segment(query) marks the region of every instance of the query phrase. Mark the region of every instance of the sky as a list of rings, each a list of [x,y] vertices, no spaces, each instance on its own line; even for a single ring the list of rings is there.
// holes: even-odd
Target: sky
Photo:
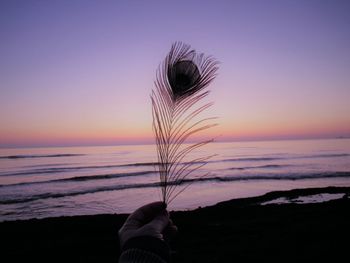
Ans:
[[[173,1],[16,1],[3,0],[0,4],[0,147],[136,144],[153,142],[150,93],[154,85],[156,70],[174,41],[182,41],[189,44],[198,51],[216,57],[220,62],[219,74],[210,87],[209,100],[216,103],[204,116],[217,116],[219,125],[200,136],[218,136],[219,140],[250,140],[349,137],[350,130],[350,1]]]

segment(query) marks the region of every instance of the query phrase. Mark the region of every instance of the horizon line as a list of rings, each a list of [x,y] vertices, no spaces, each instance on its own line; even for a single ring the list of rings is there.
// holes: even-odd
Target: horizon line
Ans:
[[[34,144],[24,145],[26,144],[18,145],[0,145],[0,150],[9,149],[14,149],[37,148],[55,148],[78,147],[100,147],[119,146],[150,145],[154,145],[156,142],[146,141],[142,142],[135,140],[135,142],[129,142],[131,141],[123,142],[117,142],[103,143],[99,142],[93,143],[78,143],[56,144],[52,143],[44,144]],[[305,140],[314,140],[337,139],[350,139],[350,133],[349,135],[331,136],[289,136],[283,137],[283,136],[271,138],[273,137],[242,138],[227,138],[215,140],[211,143],[243,142],[252,142],[275,141],[282,141]],[[192,143],[192,141],[188,141],[187,143]]]

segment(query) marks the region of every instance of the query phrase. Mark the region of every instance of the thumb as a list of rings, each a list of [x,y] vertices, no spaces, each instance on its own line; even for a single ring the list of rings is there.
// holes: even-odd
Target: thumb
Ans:
[[[169,223],[169,215],[167,211],[165,210],[164,210],[159,214],[150,222],[147,225],[153,229],[156,233],[162,233],[165,228],[166,228]]]

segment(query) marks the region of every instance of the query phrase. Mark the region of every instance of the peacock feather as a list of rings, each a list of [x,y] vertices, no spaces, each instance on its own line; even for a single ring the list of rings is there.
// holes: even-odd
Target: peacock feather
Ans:
[[[151,96],[152,106],[153,128],[156,141],[158,164],[157,168],[159,173],[162,197],[163,202],[168,204],[190,185],[179,187],[183,182],[186,182],[186,178],[205,165],[213,155],[207,155],[202,157],[186,160],[192,151],[213,141],[213,139],[204,140],[194,143],[188,143],[189,138],[199,132],[210,128],[218,124],[212,122],[214,118],[204,118],[198,119],[198,115],[210,107],[213,103],[199,103],[210,93],[206,89],[216,76],[218,68],[218,63],[213,57],[198,53],[189,46],[180,42],[176,42],[172,46],[169,52],[164,60],[158,68],[155,82],[155,88],[152,92]],[[204,174],[200,176],[205,176],[208,174]]]

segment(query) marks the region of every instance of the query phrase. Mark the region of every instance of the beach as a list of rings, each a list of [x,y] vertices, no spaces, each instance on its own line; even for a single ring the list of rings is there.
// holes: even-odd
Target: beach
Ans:
[[[325,187],[273,192],[257,197],[235,199],[219,203],[215,205],[187,211],[171,211],[171,218],[179,229],[179,233],[170,243],[172,254],[173,262],[239,262],[251,260],[263,261],[268,260],[288,261],[299,260],[330,260],[337,261],[347,255],[350,232],[350,187]],[[128,214],[101,214],[103,215],[71,216],[51,218],[9,221],[0,223],[0,232],[2,239],[2,253],[7,262],[53,262],[116,262],[119,254],[119,249],[117,233]],[[324,195],[337,195],[338,199],[329,198],[323,201],[303,203],[299,198],[312,196],[321,197]],[[286,202],[280,202],[283,198]]]

